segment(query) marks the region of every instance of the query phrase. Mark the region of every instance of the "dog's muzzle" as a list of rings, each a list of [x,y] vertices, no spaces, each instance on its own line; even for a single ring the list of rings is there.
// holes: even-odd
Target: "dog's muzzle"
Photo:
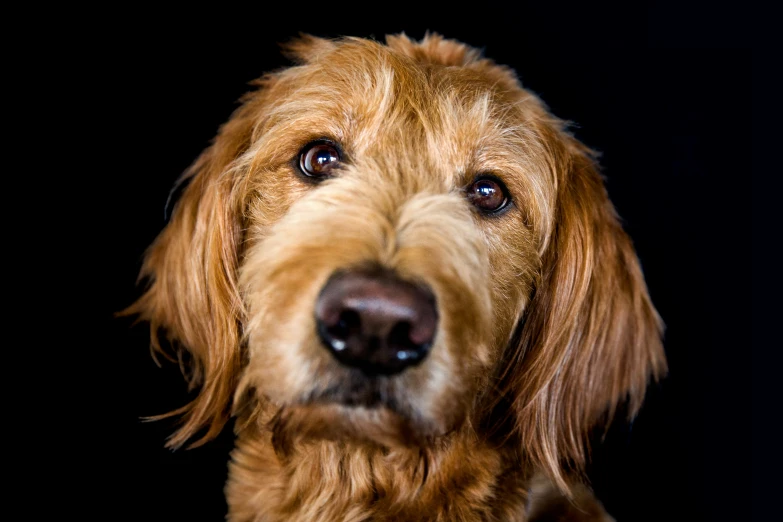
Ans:
[[[436,333],[438,318],[434,295],[427,287],[403,280],[388,272],[341,271],[336,273],[327,281],[316,302],[315,315],[318,334],[323,344],[341,364],[359,369],[369,376],[396,374],[423,361],[429,352]]]

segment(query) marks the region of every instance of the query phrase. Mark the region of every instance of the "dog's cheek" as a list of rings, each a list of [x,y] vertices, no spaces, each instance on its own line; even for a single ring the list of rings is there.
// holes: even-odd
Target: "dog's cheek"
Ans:
[[[314,318],[310,303],[314,302],[318,288],[299,271],[290,271],[275,280],[259,287],[248,293],[246,297],[249,319],[246,330],[248,353],[248,360],[244,381],[277,404],[292,404],[305,399],[307,394],[334,384],[328,381],[330,373],[322,370],[328,363],[326,350],[321,350],[317,338]]]
[[[498,358],[511,340],[515,327],[523,315],[530,301],[536,279],[541,272],[541,261],[538,251],[537,234],[526,226],[523,221],[511,215],[506,219],[480,225],[492,229],[485,234],[487,246],[489,269],[489,276],[491,283],[491,300],[493,304],[492,333],[494,352]]]
[[[307,196],[314,189],[311,185],[301,180],[290,167],[283,168],[249,176],[245,188],[246,193],[244,209],[245,242],[244,247],[250,249],[269,235],[271,227],[282,219],[298,201]]]
[[[466,300],[467,288],[457,286],[443,293],[446,304],[440,309],[444,320],[439,333],[442,337],[433,348],[430,358],[426,364],[427,378],[414,388],[417,392],[413,399],[420,414],[434,424],[434,430],[442,433],[450,430],[461,423],[469,414],[473,399],[479,389],[486,385],[486,378],[492,365],[491,348],[488,341],[489,322],[480,320],[491,312],[491,307],[473,295]]]

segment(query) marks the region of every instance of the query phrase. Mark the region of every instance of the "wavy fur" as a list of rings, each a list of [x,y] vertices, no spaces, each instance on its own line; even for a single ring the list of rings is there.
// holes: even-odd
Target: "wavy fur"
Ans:
[[[177,411],[183,423],[167,444],[203,443],[217,435],[233,412],[238,436],[227,489],[231,520],[488,520],[527,520],[555,511],[570,520],[609,520],[608,516],[577,478],[587,459],[586,434],[609,419],[621,402],[637,412],[649,379],[662,376],[666,368],[661,341],[662,324],[650,301],[636,255],[607,196],[592,152],[576,141],[536,96],[522,88],[514,73],[463,44],[430,34],[419,43],[399,34],[382,43],[354,38],[328,40],[305,36],[286,46],[296,65],[263,77],[185,176],[190,180],[168,224],[147,253],[141,277],[149,283],[143,296],[126,311],[150,323],[154,350],[163,352],[160,335],[177,347],[189,382],[200,391],[194,401]],[[347,406],[343,400],[346,388],[366,386],[363,378],[332,360],[315,335],[313,304],[326,279],[336,270],[378,265],[433,289],[441,321],[430,357],[420,365],[374,383],[381,406]],[[331,138],[344,149],[343,164],[335,177],[316,185],[296,171],[296,155],[309,141]],[[515,203],[500,216],[481,216],[471,207],[463,192],[477,173],[493,173],[505,182]]]

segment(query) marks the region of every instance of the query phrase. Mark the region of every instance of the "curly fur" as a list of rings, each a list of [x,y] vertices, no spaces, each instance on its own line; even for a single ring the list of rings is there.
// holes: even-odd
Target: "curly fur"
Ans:
[[[496,64],[469,46],[431,34],[418,43],[400,35],[387,37],[386,44],[355,38],[332,40],[303,36],[286,47],[297,64],[262,78],[184,177],[190,179],[170,222],[147,252],[141,276],[149,282],[142,297],[126,311],[150,323],[154,348],[162,353],[160,334],[182,350],[187,379],[199,392],[196,400],[177,411],[183,423],[168,445],[202,444],[219,434],[230,415],[236,415],[237,440],[226,490],[231,521],[485,520],[492,521],[540,519],[555,511],[562,520],[609,520],[599,504],[577,480],[588,457],[586,434],[610,419],[618,405],[627,401],[632,415],[638,410],[649,378],[665,373],[660,320],[649,299],[638,260],[608,198],[593,153],[575,139],[535,95],[523,89],[512,70]],[[348,405],[343,399],[361,377],[336,362],[320,344],[314,328],[313,303],[334,270],[376,265],[433,288],[441,320],[431,354],[422,364],[376,382],[381,406]],[[342,145],[346,157],[336,177],[315,185],[296,172],[295,159],[305,143],[326,137]],[[514,205],[500,216],[482,216],[472,208],[463,191],[476,174],[489,171],[506,182]]]

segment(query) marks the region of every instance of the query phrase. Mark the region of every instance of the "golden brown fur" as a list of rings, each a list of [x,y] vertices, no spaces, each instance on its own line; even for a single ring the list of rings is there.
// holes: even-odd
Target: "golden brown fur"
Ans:
[[[522,88],[511,70],[497,65],[465,45],[432,34],[419,43],[402,36],[388,36],[386,45],[362,39],[327,40],[303,36],[287,48],[299,64],[264,77],[185,176],[190,179],[171,221],[148,251],[142,274],[150,283],[144,295],[127,311],[150,323],[154,348],[161,332],[188,356],[184,366],[191,385],[201,390],[195,400],[178,411],[184,421],[168,445],[208,442],[234,413],[238,433],[226,491],[231,521],[477,520],[494,521],[540,519],[558,511],[564,519],[608,520],[600,505],[577,480],[587,456],[585,436],[626,400],[635,414],[649,378],[663,375],[665,362],[660,341],[661,323],[649,299],[638,261],[609,201],[591,151],[577,142],[535,96]],[[323,285],[335,270],[380,265],[407,280],[426,282],[436,297],[440,322],[431,354],[422,364],[380,381],[381,406],[347,405],[340,394],[357,377],[324,351],[315,333],[313,305]],[[293,162],[304,145],[322,137],[340,143],[346,155],[335,177],[316,185],[297,173]],[[490,172],[506,182],[514,204],[500,216],[480,216],[465,198],[464,189],[481,172]]]

